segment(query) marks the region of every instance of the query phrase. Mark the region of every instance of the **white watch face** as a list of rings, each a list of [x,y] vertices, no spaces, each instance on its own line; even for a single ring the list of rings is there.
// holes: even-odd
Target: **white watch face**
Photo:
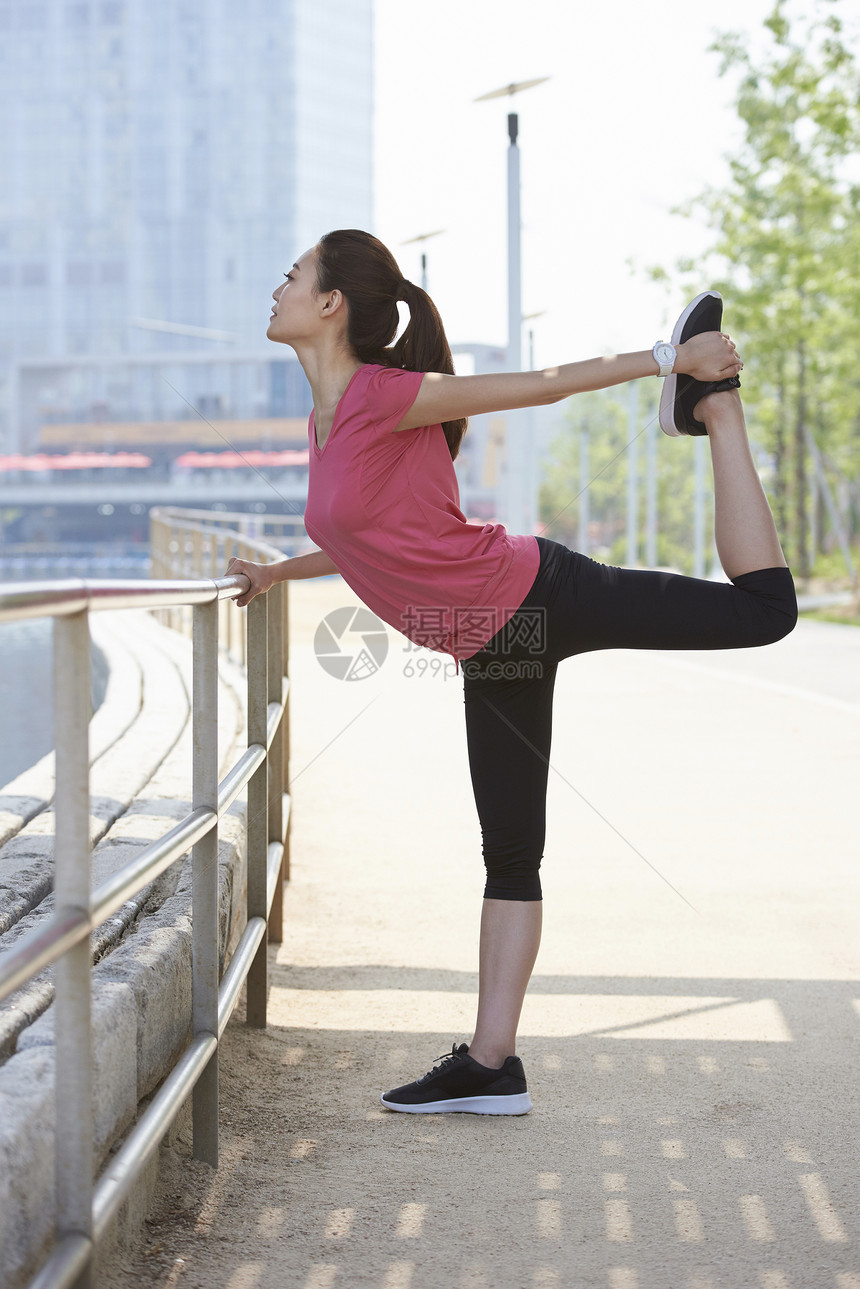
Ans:
[[[656,358],[660,365],[673,364],[675,359],[675,352],[674,347],[667,343],[663,343],[656,346],[655,352]]]

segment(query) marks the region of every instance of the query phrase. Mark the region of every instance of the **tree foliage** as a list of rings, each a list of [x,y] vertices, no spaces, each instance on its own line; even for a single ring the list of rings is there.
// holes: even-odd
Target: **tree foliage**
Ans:
[[[657,565],[693,574],[693,444],[688,440],[668,440],[656,424],[660,381],[637,382],[637,408],[631,425],[625,386],[571,398],[566,416],[567,426],[550,445],[538,511],[547,536],[575,549],[584,549],[581,535],[582,501],[587,489],[589,522],[584,552],[602,561],[623,566],[627,561],[627,502],[631,439],[636,439],[637,554],[639,563],[647,563],[644,540],[647,493],[647,455],[649,435],[655,437],[657,497]],[[587,473],[583,472],[582,435],[588,438]],[[708,502],[707,524],[711,524],[711,506]]]
[[[858,204],[860,189],[850,169],[860,146],[860,76],[839,15],[840,0],[820,0],[814,16],[790,16],[787,0],[777,0],[765,23],[770,38],[768,51],[756,62],[742,36],[724,33],[711,48],[721,56],[720,75],[737,75],[736,110],[745,130],[742,145],[729,162],[731,175],[725,188],[705,190],[683,213],[702,212],[715,235],[712,250],[721,271],[712,285],[725,295],[727,327],[738,342],[745,361],[744,384],[754,398],[755,431],[771,452],[774,469],[773,498],[778,526],[791,565],[801,578],[810,573],[810,433],[839,472],[854,479],[860,469],[860,368],[857,337],[860,312]],[[676,270],[686,277],[695,265],[681,260]]]

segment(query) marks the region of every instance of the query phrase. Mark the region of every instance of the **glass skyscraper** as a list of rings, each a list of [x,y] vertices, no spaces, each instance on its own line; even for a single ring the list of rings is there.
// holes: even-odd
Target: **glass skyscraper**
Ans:
[[[98,404],[108,419],[149,419],[178,414],[179,405],[142,359],[194,353],[188,386],[192,397],[223,398],[225,415],[285,414],[293,376],[265,336],[273,290],[292,261],[329,228],[372,226],[372,0],[68,0],[0,0],[0,435],[10,447],[31,445],[39,418],[81,420]],[[256,374],[238,361],[242,354],[262,364]]]

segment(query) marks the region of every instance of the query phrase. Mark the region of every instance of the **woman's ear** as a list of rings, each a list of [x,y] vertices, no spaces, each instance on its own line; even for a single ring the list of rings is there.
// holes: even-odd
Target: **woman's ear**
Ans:
[[[331,316],[339,311],[345,305],[345,298],[340,290],[334,289],[327,296],[323,304],[322,311],[324,315]]]

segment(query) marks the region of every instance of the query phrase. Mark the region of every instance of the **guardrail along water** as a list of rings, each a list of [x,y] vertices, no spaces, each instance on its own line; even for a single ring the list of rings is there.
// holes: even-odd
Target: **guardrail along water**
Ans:
[[[32,617],[52,618],[55,762],[54,912],[0,955],[0,1002],[52,963],[55,967],[56,1239],[30,1289],[91,1286],[94,1251],[190,1093],[193,1097],[193,1154],[215,1167],[218,1161],[218,1043],[243,985],[247,980],[247,1023],[264,1028],[267,1008],[267,943],[281,941],[283,884],[289,875],[290,796],[287,792],[289,748],[288,602],[284,583],[239,611],[233,602],[249,586],[245,577],[188,577],[206,567],[224,567],[233,553],[251,559],[283,558],[282,552],[260,540],[219,527],[226,517],[215,513],[154,513],[152,544],[154,570],[174,575],[150,580],[69,580],[0,585],[0,624]],[[156,610],[192,636],[192,810],[93,889],[91,876],[89,749],[90,691],[90,613],[133,608]],[[99,1176],[94,1174],[92,964],[90,934],[124,904],[192,849],[192,1039]],[[219,902],[218,821],[247,786],[247,921],[227,969],[219,980]],[[219,646],[245,665],[247,677],[247,748],[219,782],[217,743]]]

